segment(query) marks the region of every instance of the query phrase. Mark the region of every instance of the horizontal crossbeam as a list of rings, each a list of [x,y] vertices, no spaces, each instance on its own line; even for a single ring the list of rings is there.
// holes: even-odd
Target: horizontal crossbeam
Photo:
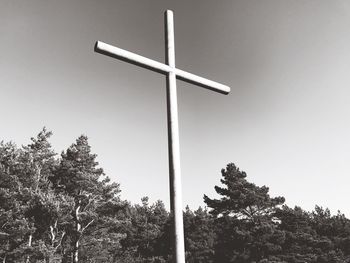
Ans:
[[[189,83],[197,85],[210,90],[224,94],[228,94],[230,91],[230,87],[207,79],[193,74],[176,68],[171,67],[165,64],[159,62],[125,50],[119,48],[105,43],[100,41],[97,41],[94,48],[95,52],[119,59],[120,60],[146,68],[159,73],[166,74],[170,72],[175,72],[176,78]]]

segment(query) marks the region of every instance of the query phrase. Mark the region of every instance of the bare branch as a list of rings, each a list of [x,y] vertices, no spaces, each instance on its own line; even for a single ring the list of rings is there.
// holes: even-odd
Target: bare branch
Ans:
[[[66,233],[65,230],[62,234],[61,238],[58,244],[54,249],[55,249],[55,252],[59,247],[60,245],[61,247],[62,241]]]
[[[94,222],[95,219],[92,219],[83,229],[82,227],[81,234],[83,234],[83,233],[89,226],[90,225]]]

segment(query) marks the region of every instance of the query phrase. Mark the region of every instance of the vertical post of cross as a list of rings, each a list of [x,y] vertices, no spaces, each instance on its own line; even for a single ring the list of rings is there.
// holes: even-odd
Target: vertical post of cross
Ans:
[[[167,73],[166,79],[167,85],[167,111],[168,133],[169,169],[170,195],[170,199],[171,211],[174,223],[173,230],[174,254],[174,262],[179,263],[185,263],[184,233],[183,222],[182,200],[181,177],[180,160],[179,137],[178,119],[177,98],[176,76],[175,71],[175,55],[174,26],[173,11],[167,10],[164,15],[165,25],[166,55],[166,64],[174,70]]]

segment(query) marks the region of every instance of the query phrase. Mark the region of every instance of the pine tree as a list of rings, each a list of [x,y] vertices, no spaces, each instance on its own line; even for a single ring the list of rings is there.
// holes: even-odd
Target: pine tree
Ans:
[[[27,207],[26,201],[27,203],[28,190],[24,187],[19,174],[20,169],[19,156],[21,155],[21,151],[12,143],[5,143],[1,142],[0,145],[0,228],[0,246],[1,244],[0,254],[2,258],[2,262],[14,262],[22,260],[26,252],[27,245],[26,240],[34,231],[34,227],[25,216],[25,211]]]
[[[208,214],[207,210],[203,209],[200,206],[197,210],[192,212],[187,205],[184,215],[185,244],[186,250],[186,262],[193,263],[208,263],[213,262],[214,250],[214,242],[216,238],[214,228],[214,221],[212,216]]]
[[[125,228],[126,238],[122,241],[124,256],[132,257],[135,262],[158,262],[162,256],[158,247],[159,245],[159,239],[163,232],[164,227],[168,219],[169,213],[165,209],[163,202],[158,201],[149,206],[148,197],[144,197],[141,199],[142,205],[137,204],[129,207],[129,211],[130,219],[129,223]]]
[[[70,242],[70,247],[66,242],[64,254],[66,258],[71,258],[74,263],[79,262],[79,251],[80,245],[87,231],[93,228],[98,228],[101,223],[101,215],[115,215],[123,206],[118,195],[120,191],[118,183],[110,183],[110,179],[104,175],[103,169],[98,167],[98,163],[96,160],[96,154],[92,154],[90,145],[86,136],[80,136],[76,141],[76,143],[70,146],[66,151],[62,153],[60,163],[52,180],[54,186],[58,191],[68,195],[74,199],[74,205],[71,207],[72,223],[68,234]]]
[[[211,199],[205,195],[204,200],[210,209],[210,213],[216,217],[217,235],[220,237],[216,246],[216,253],[215,257],[217,262],[245,262],[260,261],[266,259],[278,259],[274,255],[278,254],[284,241],[284,233],[277,229],[278,224],[275,220],[275,209],[284,203],[284,197],[279,197],[271,198],[268,193],[270,188],[264,186],[260,187],[246,180],[246,173],[239,170],[233,163],[227,165],[226,169],[222,169],[222,177],[221,182],[225,187],[215,186],[215,190],[222,197],[219,199]]]
[[[216,216],[221,215],[230,215],[242,219],[254,222],[261,219],[261,216],[271,216],[275,210],[276,207],[282,205],[285,200],[283,197],[279,197],[271,198],[268,193],[269,192],[269,188],[265,186],[259,187],[254,184],[247,181],[246,178],[247,176],[245,172],[240,171],[233,163],[229,163],[226,168],[221,171],[223,179],[220,182],[226,186],[224,187],[215,186],[215,189],[218,194],[222,196],[221,199],[211,199],[204,194],[204,202],[212,209],[210,213]]]

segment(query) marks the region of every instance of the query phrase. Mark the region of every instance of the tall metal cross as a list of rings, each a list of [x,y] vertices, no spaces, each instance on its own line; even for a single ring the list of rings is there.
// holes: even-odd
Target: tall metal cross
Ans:
[[[164,64],[99,41],[95,43],[95,52],[116,58],[162,74],[166,75],[167,91],[167,111],[168,133],[168,145],[169,163],[170,199],[171,211],[174,222],[174,247],[175,245],[174,258],[176,263],[185,263],[184,233],[183,226],[182,194],[181,185],[180,157],[179,144],[178,117],[176,78],[226,95],[230,92],[230,88],[224,85],[201,77],[182,70],[175,67],[174,23],[173,14],[172,10],[166,10],[164,15],[165,21],[166,62]]]

